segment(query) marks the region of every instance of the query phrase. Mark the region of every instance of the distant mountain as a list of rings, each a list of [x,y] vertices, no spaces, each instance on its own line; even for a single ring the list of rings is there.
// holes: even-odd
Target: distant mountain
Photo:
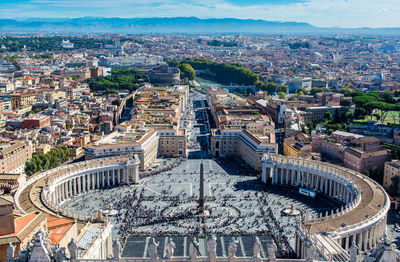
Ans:
[[[306,23],[288,22],[277,22],[261,20],[222,18],[224,19],[201,19],[194,17],[156,18],[109,18],[86,17],[82,18],[42,18],[12,19],[0,19],[0,33],[83,33],[113,33],[136,34],[146,34],[150,33],[159,34],[171,33],[194,34],[218,34],[223,33],[230,34],[234,33],[247,34],[330,34],[343,33],[354,34],[391,35],[400,33],[400,28],[382,28],[378,29],[366,28],[349,29],[335,28],[319,28]]]

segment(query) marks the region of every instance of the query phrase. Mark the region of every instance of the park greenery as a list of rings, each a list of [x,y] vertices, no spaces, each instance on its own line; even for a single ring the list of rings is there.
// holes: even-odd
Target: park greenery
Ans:
[[[146,74],[138,70],[132,69],[128,69],[126,70],[112,70],[110,76],[91,78],[86,80],[91,90],[91,91],[104,92],[109,93],[109,90],[115,90],[126,89],[132,91],[136,90],[139,86],[140,82],[148,80],[148,78]]]
[[[327,130],[327,134],[329,135],[335,131],[339,130],[342,131],[346,131],[348,125],[353,122],[354,116],[354,115],[352,111],[345,111],[345,110],[340,112],[337,108],[334,114],[330,112],[326,112],[324,115],[324,120],[322,121],[310,121],[306,123],[309,133],[313,130],[318,126],[325,126]]]
[[[230,47],[237,46],[237,42],[229,41],[213,40],[211,41],[207,41],[207,45],[214,46],[219,46]]]
[[[69,149],[65,146],[63,146],[58,148],[50,150],[48,153],[44,154],[37,154],[33,156],[30,160],[26,162],[25,167],[25,172],[29,177],[37,172],[43,172],[50,169],[54,168],[62,164],[68,160],[70,155]]]
[[[356,105],[355,113],[355,117],[359,119],[369,115],[372,118],[373,115],[379,121],[384,123],[389,113],[395,111],[400,111],[400,103],[396,100],[393,92],[369,91],[371,92],[352,92],[351,94],[353,103]]]
[[[374,91],[364,92],[354,91],[347,87],[344,87],[339,91],[346,96],[352,96],[352,102],[348,100],[343,99],[340,101],[340,105],[347,108],[347,110],[342,110],[342,112],[336,111],[333,118],[331,113],[327,112],[323,121],[314,121],[306,123],[307,128],[311,131],[317,126],[325,126],[327,130],[327,134],[330,134],[336,130],[347,131],[347,126],[352,123],[364,123],[367,116],[372,120],[372,117],[381,122],[386,123],[388,118],[397,115],[397,119],[399,117],[400,105],[398,98],[400,96],[400,92],[380,91]],[[391,152],[395,152],[393,157],[400,156],[400,149]],[[352,104],[353,101],[356,107],[354,112],[349,108]],[[306,91],[298,89],[297,93],[298,95]],[[395,123],[395,118],[393,118],[393,123]]]
[[[102,45],[109,44],[113,44],[112,40],[108,39],[81,38],[77,37],[45,36],[47,37],[14,37],[8,36],[0,39],[0,46],[4,45],[5,49],[1,49],[0,52],[19,52],[25,48],[29,51],[59,51],[64,50],[61,46],[62,40],[68,40],[74,44],[74,49],[93,49],[98,48]]]
[[[32,56],[33,59],[51,59],[54,57],[50,54],[46,53],[42,54],[37,54]]]
[[[210,60],[197,58],[187,58],[183,60],[165,60],[171,66],[175,66],[177,67],[181,64],[188,64],[192,66],[195,70],[207,70],[211,73],[207,75],[202,75],[202,77],[215,81],[222,84],[252,85],[255,85],[258,80],[259,82],[259,76],[255,73],[249,69],[245,68],[239,63],[221,63]]]
[[[289,48],[292,49],[308,48],[310,48],[310,44],[307,42],[296,42],[292,43],[288,43]]]

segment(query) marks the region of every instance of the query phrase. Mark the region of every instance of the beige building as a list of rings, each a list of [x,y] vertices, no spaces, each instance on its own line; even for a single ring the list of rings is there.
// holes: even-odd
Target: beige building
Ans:
[[[169,157],[186,157],[186,138],[184,132],[181,132],[177,134],[172,130],[165,130],[157,132],[159,133],[159,145],[158,152],[160,156]]]
[[[108,136],[92,145],[89,145],[85,153],[85,158],[89,159],[114,156],[124,154],[134,153],[138,155],[140,159],[140,169],[145,170],[152,164],[153,164],[158,156],[165,157],[180,157],[178,156],[186,157],[186,138],[184,133],[178,132],[172,129],[166,130],[154,130],[143,132],[135,132],[135,131],[123,133],[118,132],[114,132]]]
[[[37,99],[37,94],[33,93],[14,93],[16,94],[11,94],[11,101],[12,109],[15,110],[20,108],[21,107],[22,107],[35,104]]]
[[[211,138],[211,151],[213,156],[218,158],[221,157],[223,158],[228,157],[238,156],[242,159],[253,168],[257,170],[261,170],[261,160],[264,154],[269,153],[278,153],[278,144],[274,143],[270,143],[264,142],[259,138],[246,130],[242,129],[230,129],[228,130],[213,130]]]
[[[399,176],[400,178],[400,160],[394,160],[390,162],[386,162],[384,168],[384,178],[383,185],[385,189],[389,189],[392,183],[392,178],[396,176]]]
[[[23,172],[25,162],[32,158],[32,147],[29,142],[21,141],[11,143],[7,144],[0,144],[0,173],[21,173]]]

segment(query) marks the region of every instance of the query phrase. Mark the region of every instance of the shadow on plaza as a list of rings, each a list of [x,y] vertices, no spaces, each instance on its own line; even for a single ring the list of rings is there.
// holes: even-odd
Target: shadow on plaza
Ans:
[[[223,158],[215,159],[215,160],[218,164],[227,174],[235,176],[253,176],[256,178],[259,173],[259,172],[253,169],[247,164],[245,162],[238,158],[232,157],[228,157],[230,158]]]
[[[311,198],[300,194],[298,188],[294,187],[285,187],[277,185],[263,184],[259,178],[254,178],[253,180],[249,180],[237,182],[234,186],[235,190],[263,192],[272,194],[294,200],[311,207],[319,212],[323,212],[330,211],[337,208],[342,207],[343,203],[339,201],[333,201],[322,194],[317,194],[317,198]]]

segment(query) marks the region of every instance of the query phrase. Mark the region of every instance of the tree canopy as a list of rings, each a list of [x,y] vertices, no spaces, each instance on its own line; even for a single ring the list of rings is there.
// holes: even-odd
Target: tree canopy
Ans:
[[[400,111],[400,103],[395,100],[392,92],[369,91],[371,92],[353,92],[352,94],[353,100],[352,98],[353,103],[357,105],[356,114],[357,117],[363,117],[366,115],[371,115],[376,109],[377,113],[377,117],[383,122],[390,111]]]
[[[194,80],[196,76],[196,75],[195,71],[191,65],[186,63],[181,63],[183,64],[179,64],[177,67],[180,71],[180,75],[182,79],[185,78],[189,79],[190,80]]]
[[[171,66],[176,66],[179,68],[179,64],[187,64],[191,65],[193,69],[198,70],[209,70],[212,74],[206,77],[220,83],[227,84],[250,85],[255,85],[259,79],[258,75],[249,69],[245,68],[239,63],[221,63],[210,60],[197,58],[187,58],[180,61],[168,60],[165,61]]]
[[[111,76],[99,77],[93,78],[86,80],[90,87],[91,91],[99,91],[112,90],[127,89],[133,91],[138,88],[138,83],[149,78],[142,72],[138,70],[132,69],[128,70],[115,70],[111,71]]]
[[[37,154],[33,156],[30,160],[26,162],[25,167],[25,173],[29,176],[30,176],[37,172],[43,172],[50,169],[54,168],[60,165],[68,160],[70,155],[69,149],[65,146],[63,146],[52,150],[45,154]]]

